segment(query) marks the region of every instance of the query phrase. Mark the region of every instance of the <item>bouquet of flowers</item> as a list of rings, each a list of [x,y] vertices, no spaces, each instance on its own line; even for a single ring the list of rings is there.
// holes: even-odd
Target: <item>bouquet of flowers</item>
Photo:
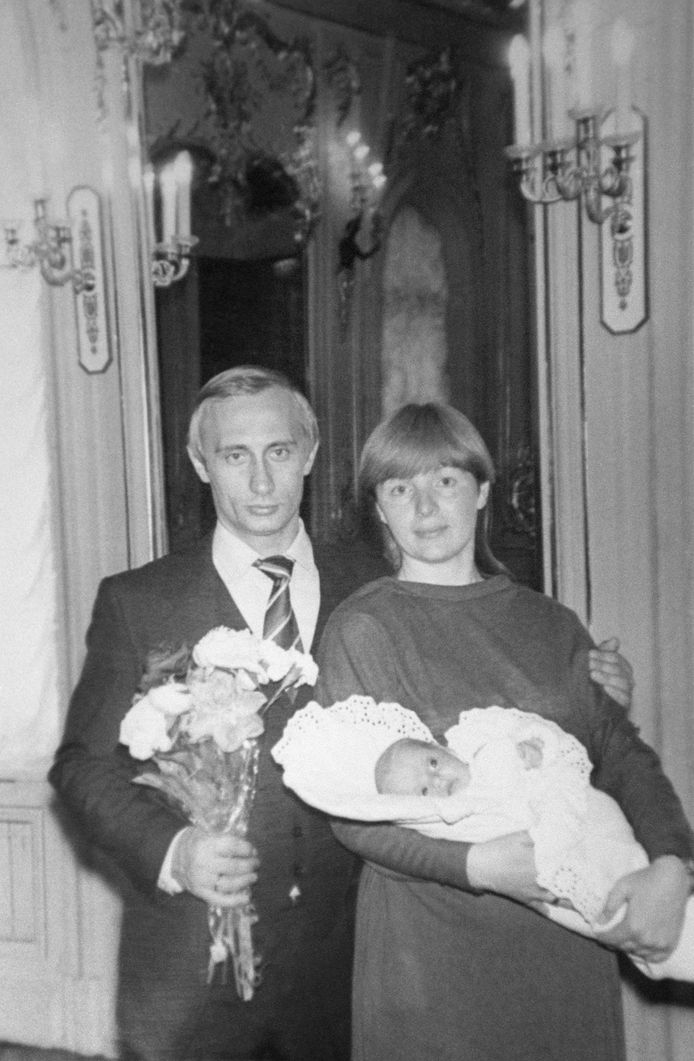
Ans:
[[[158,769],[141,773],[134,781],[158,789],[180,807],[192,823],[210,833],[233,832],[245,836],[256,785],[260,736],[264,729],[262,715],[283,691],[305,683],[314,685],[318,670],[311,656],[256,637],[249,631],[217,627],[208,632],[190,651],[186,646],[174,652],[152,653],[133,704],[120,725],[120,740],[136,760],[152,760]],[[237,991],[242,1000],[251,1000],[258,981],[251,932],[257,917],[251,904],[232,910],[212,905],[208,910],[211,941],[208,980],[212,980],[216,966],[222,962],[225,975],[228,957],[232,962]]]

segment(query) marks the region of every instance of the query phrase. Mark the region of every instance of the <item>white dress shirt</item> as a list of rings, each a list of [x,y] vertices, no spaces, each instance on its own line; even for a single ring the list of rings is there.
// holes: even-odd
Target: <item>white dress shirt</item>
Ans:
[[[272,589],[272,580],[253,565],[256,560],[263,557],[217,522],[213,536],[212,557],[213,563],[251,632],[262,638],[266,606]],[[316,627],[320,602],[319,573],[314,561],[312,545],[302,521],[290,547],[283,554],[295,561],[290,581],[290,596],[304,651],[310,652]],[[176,845],[185,829],[181,829],[169,846],[159,874],[158,886],[171,895],[183,890],[171,873]]]
[[[213,537],[212,556],[214,565],[251,631],[262,638],[265,612],[272,588],[272,580],[253,565],[262,556],[217,522]],[[319,574],[314,560],[312,546],[304,525],[300,522],[299,530],[290,547],[283,554],[295,561],[290,582],[290,597],[304,651],[310,652],[316,627],[320,602]]]

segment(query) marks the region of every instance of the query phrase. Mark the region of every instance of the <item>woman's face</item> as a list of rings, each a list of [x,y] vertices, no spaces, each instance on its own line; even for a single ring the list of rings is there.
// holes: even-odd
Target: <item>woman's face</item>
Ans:
[[[377,509],[380,517],[387,525],[403,556],[399,577],[408,580],[429,582],[471,582],[477,575],[474,562],[475,531],[478,513],[487,502],[489,483],[478,484],[472,473],[453,466],[443,466],[405,478],[394,478],[385,481],[376,488]]]

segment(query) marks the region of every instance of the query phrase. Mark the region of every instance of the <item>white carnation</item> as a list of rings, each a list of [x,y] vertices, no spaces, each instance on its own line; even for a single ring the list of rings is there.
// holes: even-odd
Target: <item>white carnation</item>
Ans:
[[[146,698],[151,705],[166,715],[179,715],[191,707],[191,697],[187,686],[181,683],[168,682],[162,685],[154,687],[149,690]]]
[[[262,642],[262,658],[266,669],[268,681],[276,681],[284,678],[294,663],[293,654],[293,650],[288,650],[284,649],[275,642],[271,640],[266,640]]]
[[[318,675],[318,667],[311,655],[307,653],[302,653],[296,650],[292,650],[293,660],[293,665],[298,669],[298,676],[295,680],[295,685],[307,684],[311,686],[315,685]]]
[[[262,646],[262,657],[266,667],[269,681],[277,681],[282,679],[292,671],[290,678],[293,685],[307,684],[314,685],[317,678],[318,669],[311,655],[294,649],[284,649],[272,641],[263,641]]]
[[[121,722],[119,737],[120,742],[128,747],[132,757],[141,760],[149,759],[157,752],[168,752],[172,745],[167,731],[165,715],[151,703],[149,696],[145,696],[134,704]]]
[[[261,642],[248,630],[234,630],[224,627],[217,627],[207,633],[196,645],[193,650],[193,659],[199,667],[218,667],[230,670],[240,668],[256,674],[263,671],[259,656]]]
[[[236,720],[221,718],[216,719],[211,731],[211,736],[220,749],[225,752],[232,752],[238,749],[246,740],[258,737],[263,733],[264,727],[262,720],[256,713]]]

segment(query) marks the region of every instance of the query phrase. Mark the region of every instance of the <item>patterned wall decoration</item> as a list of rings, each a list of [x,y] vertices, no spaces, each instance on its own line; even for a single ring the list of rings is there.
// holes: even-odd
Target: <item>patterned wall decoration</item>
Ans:
[[[316,85],[312,52],[307,38],[299,37],[283,42],[259,15],[234,4],[201,3],[196,28],[211,38],[211,55],[200,66],[206,102],[203,135],[215,158],[209,179],[219,189],[224,219],[228,225],[239,210],[261,209],[265,201],[262,194],[273,196],[268,205],[290,206],[296,218],[296,240],[306,240],[318,218],[321,190],[315,151],[315,115]],[[272,129],[270,139],[264,141],[262,130]]]
[[[281,40],[260,14],[237,0],[142,0],[131,6],[123,0],[92,0],[93,29],[98,55],[113,47],[147,67],[161,67],[196,56],[198,65],[193,95],[200,100],[200,113],[187,125],[176,119],[150,146],[153,157],[177,145],[199,150],[201,159],[210,163],[204,177],[217,195],[220,215],[229,226],[247,211],[265,212],[289,207],[294,217],[296,242],[301,244],[310,234],[319,215],[321,190],[315,147],[316,80],[311,46],[304,36]]]
[[[411,141],[416,137],[434,138],[439,135],[445,122],[451,115],[460,84],[453,67],[451,48],[446,48],[437,55],[420,59],[409,65],[405,79],[406,97],[397,122],[394,126],[394,149]]]
[[[323,68],[327,84],[331,91],[335,102],[336,112],[336,124],[338,129],[343,125],[350,113],[354,103],[361,93],[361,80],[358,68],[342,43],[339,43],[326,61]]]

